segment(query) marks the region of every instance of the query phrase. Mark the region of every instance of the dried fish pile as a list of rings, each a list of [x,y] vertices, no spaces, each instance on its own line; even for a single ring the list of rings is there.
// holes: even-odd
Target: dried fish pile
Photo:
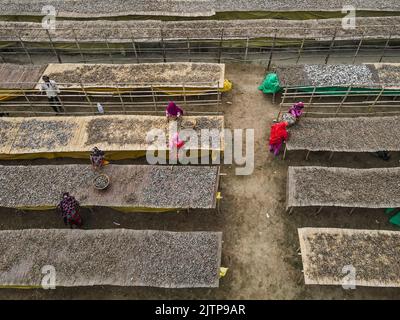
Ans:
[[[7,148],[9,148],[12,143],[14,136],[15,135],[11,134],[20,125],[17,123],[8,121],[0,118],[0,150],[3,152],[7,152]]]
[[[9,118],[0,121],[0,133],[3,137],[0,141],[0,157],[12,160],[14,156],[20,157],[27,156],[31,158],[35,153],[39,157],[55,156],[60,157],[69,154],[73,157],[83,157],[88,158],[89,151],[96,146],[107,152],[111,151],[117,154],[118,159],[135,156],[131,152],[138,151],[137,156],[142,156],[152,142],[147,138],[148,134],[154,129],[165,133],[165,144],[158,146],[162,150],[167,150],[169,146],[169,140],[174,129],[172,122],[168,123],[167,119],[162,116],[147,116],[126,115],[120,116],[57,117],[23,118]],[[191,140],[185,145],[185,149],[223,150],[223,139],[220,135],[224,128],[224,116],[185,116],[185,120],[195,122],[194,131],[198,137],[197,141]],[[210,129],[210,142],[207,146],[207,140],[201,140],[202,129]],[[159,144],[162,140],[159,135],[155,142]],[[183,128],[177,127],[177,131],[181,132]]]
[[[356,118],[303,118],[294,126],[290,128],[290,137],[287,143],[287,150],[329,151],[340,152],[373,152],[381,150],[394,151],[400,151],[400,117],[360,117]]]
[[[218,167],[202,167],[188,166],[170,167],[170,169],[161,170],[157,167],[153,166],[147,176],[148,182],[143,189],[143,201],[152,207],[167,207],[173,205],[173,207],[193,207],[210,208],[214,206],[209,195],[214,195],[217,187],[216,182],[218,178]]]
[[[331,0],[328,2],[321,0],[291,0],[247,1],[242,0],[226,1],[203,0],[199,1],[187,0],[183,1],[175,0],[154,0],[148,1],[138,0],[132,1],[116,0],[110,1],[102,0],[98,1],[70,0],[67,1],[63,0],[24,0],[16,1],[2,0],[0,3],[0,9],[3,15],[41,15],[42,6],[51,5],[56,6],[58,15],[62,17],[89,17],[139,15],[199,16],[213,16],[216,12],[257,11],[340,11],[346,5],[351,5],[355,7],[359,10],[368,10],[377,11],[381,10],[390,11],[400,10],[400,4],[392,0],[382,0],[378,2],[371,0]]]
[[[330,86],[351,85],[366,86],[373,85],[380,82],[378,78],[374,79],[373,74],[370,70],[368,66],[364,65],[304,65],[304,70],[308,78],[313,86]]]
[[[170,134],[174,129],[172,121],[169,124],[165,117],[157,116],[133,116],[113,117],[95,117],[89,118],[86,127],[87,137],[85,144],[88,148],[101,145],[105,146],[114,145],[120,145],[124,150],[124,146],[135,144],[139,150],[145,150],[152,143],[147,138],[148,134],[155,129],[159,129],[166,133],[166,141],[168,144]],[[193,128],[198,135],[198,141],[189,141],[185,148],[199,149],[199,146],[206,149],[222,149],[220,134],[224,128],[223,117],[219,116],[204,116],[188,117],[184,116],[187,121],[192,121],[196,124]],[[203,129],[210,129],[210,142],[208,147],[205,142],[201,140],[201,134]],[[181,127],[177,127],[177,131],[181,131]]]
[[[62,192],[69,192],[75,195],[79,201],[81,195],[76,192],[83,188],[87,189],[86,193],[93,189],[92,184],[95,175],[89,166],[81,165],[65,165],[61,166],[53,165],[49,166],[45,165],[43,166],[0,166],[0,184],[2,188],[0,195],[0,206],[5,207],[43,207],[51,205],[54,207],[61,201]]]
[[[381,82],[386,85],[397,84],[400,88],[400,66],[399,64],[395,65],[385,64],[378,64],[380,65],[376,65],[376,72]]]
[[[86,146],[90,146],[98,144],[117,144],[123,146],[123,145],[135,143],[135,144],[144,146],[148,145],[146,138],[147,134],[153,129],[160,129],[166,132],[167,124],[165,117],[137,117],[137,119],[133,120],[129,118],[125,119],[121,118],[111,119],[113,118],[105,118],[98,117],[89,120],[86,128],[88,137],[85,143]]]
[[[64,17],[90,17],[113,16],[138,15],[152,15],[193,16],[209,16],[214,14],[213,7],[211,0],[201,1],[187,0],[183,1],[179,0],[132,0],[128,1],[122,0],[55,0],[22,0],[16,1],[0,0],[0,9],[3,15],[42,15],[42,7],[52,5],[57,9],[57,16]]]
[[[137,42],[155,41],[175,39],[220,39],[223,31],[224,39],[241,39],[266,37],[273,38],[276,33],[277,38],[302,40],[303,38],[312,40],[331,41],[336,28],[336,40],[359,40],[362,36],[364,41],[370,39],[387,39],[389,34],[392,34],[391,39],[396,39],[400,37],[400,17],[357,17],[357,28],[347,30],[342,28],[341,19],[297,20],[262,19],[246,20],[219,20],[177,21],[144,20],[124,21],[109,21],[105,20],[83,21],[73,21],[63,20],[57,21],[57,29],[50,32],[53,42],[66,42],[75,43],[75,37],[80,42],[103,42],[132,44],[132,39]],[[25,22],[0,21],[0,40],[5,41],[17,41],[22,40],[28,42],[49,42],[49,36],[39,23]]]
[[[41,120],[25,118],[21,123],[19,127],[18,134],[13,144],[13,148],[34,149],[55,149],[67,146],[71,141],[71,139],[74,135],[74,130],[78,130],[78,125],[67,121],[59,120]]]
[[[315,86],[320,87],[343,86],[363,87],[374,88],[379,88],[383,85],[388,86],[400,86],[400,68],[398,64],[378,64],[376,67],[374,64],[354,65],[319,65],[307,64],[309,65],[285,66],[281,66],[274,68],[278,75],[282,87],[297,86]]]
[[[55,266],[57,287],[71,287],[104,285],[119,286],[143,286],[171,288],[219,287],[219,270],[221,258],[222,234],[218,232],[172,232],[153,230],[131,230],[123,229],[101,230],[32,229],[0,231],[0,250],[2,257],[0,264],[0,286],[40,286],[43,277],[42,268],[46,265]]]
[[[68,192],[76,197],[82,206],[103,206],[110,207],[168,209],[179,208],[215,208],[215,194],[218,188],[218,167],[208,166],[181,166],[107,165],[102,172],[111,178],[112,182],[106,190],[100,191],[93,187],[93,181],[97,174],[93,172],[89,165],[43,165],[41,166],[0,166],[0,185],[2,185],[2,191],[0,195],[0,207],[21,208],[43,208],[54,207],[59,203],[63,192]]]
[[[305,71],[304,65],[289,65],[287,66],[274,66],[274,72],[278,74],[280,84],[282,87],[299,86],[306,86],[310,85],[310,80],[309,80]]]
[[[361,286],[392,287],[400,287],[400,266],[398,262],[400,258],[400,249],[398,245],[400,238],[400,232],[376,230],[361,230],[326,228],[302,228],[298,230],[300,241],[304,272],[305,284],[336,285],[341,285],[346,284],[345,279],[349,272],[349,267],[352,267],[355,272],[355,286]]]
[[[224,65],[211,63],[145,63],[141,64],[69,64],[65,65],[53,64],[49,64],[44,73],[59,83],[61,87],[66,87],[80,83],[96,85],[103,87],[111,86],[116,83],[119,86],[127,86],[131,85],[138,86],[152,85],[173,86],[179,86],[191,84],[197,84],[202,87],[212,87],[218,85],[218,81],[224,82]]]
[[[296,207],[329,206],[341,207],[382,208],[400,207],[400,168],[351,169],[347,168],[321,167],[306,166],[304,167],[289,167],[288,171],[287,192],[287,208]]]

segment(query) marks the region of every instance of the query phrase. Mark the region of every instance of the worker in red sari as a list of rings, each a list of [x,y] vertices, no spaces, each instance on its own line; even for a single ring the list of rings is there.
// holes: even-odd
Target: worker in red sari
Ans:
[[[271,152],[276,156],[278,155],[284,142],[287,140],[288,136],[287,128],[288,124],[288,122],[284,121],[282,122],[276,123],[271,126],[271,130],[269,142],[269,146],[270,152]]]
[[[63,218],[65,225],[69,225],[71,229],[72,229],[74,225],[79,229],[82,225],[82,219],[79,213],[80,205],[78,201],[72,196],[67,192],[63,193],[63,194],[61,202],[58,204],[57,209],[61,210],[61,215]]]
[[[183,114],[184,113],[182,109],[174,103],[175,102],[170,101],[166,109],[166,115],[168,120],[174,120],[180,118]]]

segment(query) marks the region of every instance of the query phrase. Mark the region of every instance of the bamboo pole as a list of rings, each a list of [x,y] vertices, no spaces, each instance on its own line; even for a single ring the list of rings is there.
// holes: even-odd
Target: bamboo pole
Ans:
[[[334,30],[334,32],[331,43],[329,49],[327,56],[325,60],[325,64],[328,64],[328,60],[329,60],[331,54],[334,47],[334,43],[336,38],[337,30],[337,26]]]
[[[275,48],[276,41],[277,35],[277,31],[275,28],[275,30],[272,46],[270,52],[269,59],[267,67],[267,70],[270,70],[270,67],[272,62],[273,52]]]
[[[59,55],[55,47],[53,42],[49,31],[47,30],[49,29],[45,29],[46,32],[48,36],[50,43],[51,47],[53,51],[56,56],[59,63],[62,63],[61,57]]]

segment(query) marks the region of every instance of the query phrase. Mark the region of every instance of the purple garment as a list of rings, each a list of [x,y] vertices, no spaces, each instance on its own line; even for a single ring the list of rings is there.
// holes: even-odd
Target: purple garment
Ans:
[[[178,112],[181,115],[183,115],[183,110],[179,107],[173,102],[169,102],[166,111],[167,115],[172,116],[178,116]]]
[[[270,152],[273,152],[274,156],[278,156],[279,153],[283,143],[282,141],[280,142],[275,144],[269,145],[270,149]]]
[[[296,103],[289,109],[288,113],[292,114],[296,119],[300,117],[301,116],[303,112],[304,104],[302,103]]]

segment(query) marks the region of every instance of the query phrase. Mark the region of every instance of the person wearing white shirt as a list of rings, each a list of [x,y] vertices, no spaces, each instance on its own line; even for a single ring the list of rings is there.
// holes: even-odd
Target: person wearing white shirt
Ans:
[[[60,89],[59,89],[57,84],[54,80],[50,80],[49,76],[44,75],[41,79],[45,82],[41,84],[40,90],[42,93],[45,92],[51,106],[56,113],[62,112],[63,111],[60,99],[59,100],[58,94],[60,93]]]

